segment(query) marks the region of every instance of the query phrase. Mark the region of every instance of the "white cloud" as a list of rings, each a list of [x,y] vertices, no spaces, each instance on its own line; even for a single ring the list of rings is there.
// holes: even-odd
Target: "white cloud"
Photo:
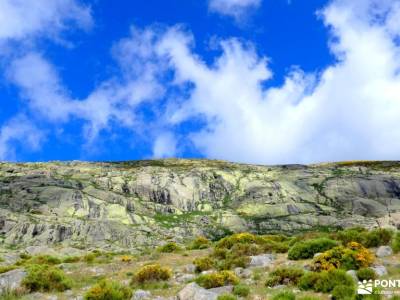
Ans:
[[[50,35],[54,37],[60,32],[68,28],[72,24],[87,29],[92,26],[92,21],[90,9],[73,0],[0,0],[0,39],[10,40],[20,40],[39,36]]]
[[[164,89],[157,79],[157,74],[162,71],[162,65],[154,56],[154,48],[152,44],[152,37],[143,31],[133,28],[131,37],[116,44],[113,50],[115,58],[120,64],[122,73],[121,78],[111,78],[107,81],[103,82],[84,99],[74,99],[69,95],[68,90],[64,87],[54,66],[37,52],[32,52],[15,60],[11,63],[7,73],[9,81],[15,84],[21,90],[21,98],[26,101],[26,106],[43,121],[61,125],[74,120],[81,120],[85,121],[84,134],[88,144],[94,142],[101,130],[112,130],[114,126],[128,128],[138,132],[144,127],[136,112],[136,107],[144,102],[154,101],[163,96]]]
[[[168,58],[176,75],[175,84],[180,85],[191,83],[194,87],[190,95],[169,119],[171,124],[178,125],[187,120],[199,117],[206,121],[206,127],[188,136],[207,157],[259,163],[286,163],[360,159],[397,159],[400,152],[400,127],[398,121],[400,114],[400,48],[397,39],[400,29],[394,25],[399,8],[398,1],[336,0],[320,13],[326,25],[330,27],[332,40],[330,47],[338,61],[320,74],[305,74],[295,69],[288,75],[283,86],[274,88],[263,88],[263,82],[269,79],[271,72],[266,59],[257,55],[253,48],[234,39],[221,42],[223,53],[210,67],[192,52],[191,36],[178,29],[172,29],[161,37],[158,46],[160,54]]]
[[[174,157],[176,154],[177,149],[176,148],[176,139],[174,136],[171,132],[163,132],[157,136],[153,145],[153,157],[155,158],[159,158]]]
[[[209,0],[209,10],[220,14],[229,16],[234,17],[237,21],[244,16],[249,10],[254,9],[260,6],[262,0]]]
[[[22,147],[28,148],[32,151],[38,150],[40,146],[44,139],[43,133],[32,123],[23,115],[18,115],[6,123],[0,130],[0,160],[14,160],[17,158],[15,154],[15,146],[19,143]]]
[[[71,108],[68,102],[66,92],[62,90],[57,78],[56,73],[48,63],[38,54],[31,54],[37,51],[35,43],[38,38],[45,37],[55,40],[64,42],[61,33],[69,30],[74,27],[89,29],[93,24],[90,8],[74,0],[0,0],[0,58],[4,60],[1,66],[10,66],[14,70],[8,74],[24,89],[25,95],[33,96],[37,99],[33,105],[36,110],[42,112],[53,120],[59,120],[68,118]],[[40,146],[43,134],[32,121],[18,114],[12,117],[0,127],[0,159],[15,159],[13,145],[20,142],[33,150]],[[62,112],[63,108],[67,111]]]

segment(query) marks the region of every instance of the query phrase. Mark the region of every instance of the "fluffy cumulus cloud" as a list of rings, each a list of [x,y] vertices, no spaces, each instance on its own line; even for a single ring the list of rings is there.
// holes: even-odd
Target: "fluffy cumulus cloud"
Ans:
[[[183,86],[189,82],[194,86],[190,95],[169,118],[171,124],[178,125],[193,118],[200,118],[207,124],[200,131],[192,132],[189,136],[197,147],[208,157],[221,158],[237,161],[265,163],[302,163],[322,161],[357,159],[397,159],[400,152],[400,128],[398,124],[400,113],[400,55],[399,39],[400,27],[396,26],[399,7],[399,1],[357,0],[336,0],[319,13],[331,33],[331,49],[338,61],[319,74],[307,74],[295,69],[287,76],[283,86],[265,89],[262,84],[269,79],[273,70],[269,69],[267,59],[259,56],[252,47],[233,39],[221,42],[222,54],[210,67],[193,52],[190,35],[178,29],[171,29],[162,36],[157,46],[160,54],[166,57],[175,73],[174,84]]]
[[[66,104],[55,78],[51,67],[42,60],[36,52],[35,42],[38,38],[45,37],[53,40],[62,41],[61,33],[75,27],[87,30],[91,27],[93,23],[89,7],[84,6],[73,0],[56,0],[52,1],[42,0],[0,0],[0,59],[4,61],[3,65],[10,67],[14,71],[6,71],[14,79],[29,91],[26,95],[33,91],[39,99],[35,105],[38,108],[50,100],[53,95],[54,104]],[[0,159],[15,159],[15,144],[22,143],[31,150],[37,150],[44,139],[44,132],[25,116],[17,114],[0,126]],[[45,109],[50,114],[55,113],[56,107],[49,104]],[[62,117],[59,113],[54,117]]]
[[[89,8],[81,5],[74,0],[54,0],[50,1],[46,0],[0,0],[0,39],[13,40],[18,40],[35,37],[41,35],[46,35],[55,37],[60,32],[66,29],[72,25],[75,25],[87,29],[91,27],[92,23],[91,13]]]
[[[22,115],[18,115],[13,118],[6,123],[0,130],[0,160],[13,160],[17,159],[14,147],[10,147],[10,144],[15,142],[20,145],[31,150],[35,150],[39,149],[42,141],[43,137],[42,133],[36,127],[27,117]]]
[[[245,15],[249,12],[248,11],[256,8],[261,5],[261,0],[209,0],[209,9],[211,12],[215,12],[220,14],[229,16],[233,17],[237,20],[241,19]]]
[[[68,91],[63,85],[53,65],[37,53],[29,53],[12,62],[7,73],[8,79],[18,87],[21,92],[21,98],[26,102],[26,106],[39,117],[54,124],[62,124],[78,119],[84,121],[84,135],[88,143],[94,142],[100,131],[111,129],[116,125],[137,130],[141,126],[141,122],[136,117],[135,111],[136,107],[144,102],[152,102],[163,96],[163,89],[155,73],[160,72],[160,65],[154,57],[154,49],[149,46],[152,38],[148,32],[132,29],[132,35],[129,39],[125,39],[115,45],[113,52],[116,60],[120,62],[123,75],[123,79],[113,78],[103,82],[84,99],[74,99],[70,97]]]
[[[176,143],[177,143],[173,133],[169,132],[164,132],[162,133],[157,135],[153,147],[153,155],[151,155],[155,158],[159,158],[172,157],[177,154]]]
[[[70,122],[83,121],[83,136],[86,141],[86,146],[94,146],[97,138],[101,131],[112,131],[117,127],[123,127],[137,132],[144,128],[140,115],[136,113],[136,107],[146,101],[155,101],[163,95],[163,87],[156,78],[161,66],[155,55],[152,46],[153,32],[140,30],[133,28],[131,36],[118,42],[113,49],[114,57],[121,69],[121,76],[109,79],[101,83],[84,99],[75,99],[71,97],[67,87],[65,87],[55,67],[34,47],[35,39],[44,36],[58,38],[59,34],[68,29],[73,25],[86,28],[90,27],[92,23],[89,8],[83,6],[72,0],[59,0],[49,3],[40,0],[23,2],[15,1],[0,2],[4,9],[3,13],[13,17],[13,22],[0,30],[0,40],[5,48],[11,43],[13,50],[16,46],[20,51],[18,55],[9,55],[5,74],[6,79],[18,88],[23,106],[35,117],[30,122],[30,127],[26,122],[18,123],[12,119],[7,123],[3,125],[4,136],[0,141],[1,154],[0,159],[14,158],[13,149],[18,142],[25,140],[28,134],[31,139],[38,138],[36,147],[29,147],[33,150],[38,149],[40,144],[44,139],[44,134],[38,127],[34,126],[35,121],[45,122],[49,128],[61,127]],[[24,38],[32,40],[29,44],[17,42]],[[18,133],[12,139],[6,133],[10,132]],[[23,15],[29,15],[28,20],[24,20]],[[0,25],[8,20],[0,19]],[[160,143],[165,139],[161,138]]]

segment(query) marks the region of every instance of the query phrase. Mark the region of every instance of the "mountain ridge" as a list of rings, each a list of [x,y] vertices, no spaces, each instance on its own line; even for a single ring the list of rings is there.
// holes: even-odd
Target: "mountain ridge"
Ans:
[[[131,248],[152,247],[165,238],[170,238],[178,241],[198,235],[216,239],[228,233],[247,231],[259,233],[285,232],[289,233],[320,228],[329,228],[357,226],[372,227],[400,227],[400,161],[357,161],[303,165],[283,165],[269,166],[233,163],[219,160],[167,159],[114,162],[94,162],[0,163],[0,242],[5,246],[14,247],[41,244],[64,244],[76,247]]]

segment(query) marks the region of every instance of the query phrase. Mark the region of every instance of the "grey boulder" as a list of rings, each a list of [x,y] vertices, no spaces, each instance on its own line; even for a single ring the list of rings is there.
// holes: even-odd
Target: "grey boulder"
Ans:
[[[249,266],[252,267],[266,267],[271,265],[271,264],[274,260],[274,256],[271,254],[261,254],[263,255],[251,256],[250,258],[250,262]]]
[[[391,247],[389,246],[381,246],[377,249],[376,254],[376,256],[382,258],[380,257],[385,257],[389,256],[393,254],[393,251]]]
[[[0,275],[0,293],[1,293],[7,290],[13,290],[19,288],[21,285],[22,281],[26,275],[25,271],[21,269],[17,269],[1,274]]]

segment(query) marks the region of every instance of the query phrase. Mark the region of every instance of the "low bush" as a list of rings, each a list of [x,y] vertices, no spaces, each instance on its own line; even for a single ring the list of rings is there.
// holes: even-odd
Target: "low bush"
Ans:
[[[19,257],[24,260],[30,259],[31,257],[32,256],[26,253],[20,253]]]
[[[306,272],[299,280],[298,287],[302,290],[313,290],[317,283],[320,279],[321,277],[321,273],[313,272]]]
[[[368,232],[365,236],[364,240],[363,245],[368,248],[372,247],[376,247],[384,245],[388,245],[391,242],[393,234],[393,231],[387,229],[383,229],[379,228],[381,229],[375,229]]]
[[[341,246],[335,247],[329,250],[324,252],[313,260],[312,269],[315,271],[327,270],[340,268],[348,270],[353,269],[365,268],[370,266],[374,260],[374,255],[367,249],[360,244],[355,242],[351,242],[345,247]]]
[[[246,267],[250,260],[249,256],[256,255],[267,252],[273,252],[282,253],[287,252],[289,239],[284,236],[278,236],[271,235],[259,236],[249,233],[238,233],[226,237],[217,242],[214,248],[212,255],[217,261],[216,268],[220,270],[228,270],[237,267]]]
[[[359,281],[368,280],[373,280],[377,278],[377,274],[376,273],[373,269],[369,268],[362,268],[357,271],[357,276],[359,280]]]
[[[226,237],[217,242],[215,248],[220,249],[231,249],[234,245],[239,244],[259,244],[263,242],[263,239],[260,237],[250,233],[237,233],[239,234],[234,234]]]
[[[291,284],[293,285],[297,285],[299,281],[299,279],[303,276],[304,272],[302,269],[286,267],[280,267],[282,268],[278,268],[269,274],[269,276],[266,281],[265,284],[267,287],[271,287],[282,284],[287,285]]]
[[[237,300],[237,297],[235,295],[229,294],[222,294],[218,296],[217,299],[218,300]]]
[[[322,292],[327,293],[333,290],[334,288],[335,287],[339,285],[352,286],[354,285],[354,280],[343,270],[329,270],[331,271],[326,271],[321,273],[321,277],[320,278],[316,283],[314,290],[318,292]]]
[[[169,280],[172,276],[172,272],[170,268],[160,266],[159,264],[152,264],[150,265],[146,265],[140,268],[134,275],[132,281],[133,284],[136,283],[142,284],[147,282],[158,281],[164,281]]]
[[[295,298],[296,298],[294,293],[290,291],[283,291],[274,295],[271,299],[274,300],[295,300]]]
[[[196,281],[196,283],[203,287],[207,289],[224,286],[227,285],[236,285],[239,283],[239,279],[233,272],[229,271],[219,271],[221,272],[216,272],[208,274],[204,274],[197,277],[195,281]]]
[[[200,272],[212,269],[214,265],[214,261],[211,258],[207,257],[201,257],[203,258],[198,258],[193,261],[193,263],[196,267],[196,271],[199,272]]]
[[[74,263],[79,262],[81,258],[78,256],[67,256],[69,257],[65,257],[63,260],[63,263]]]
[[[23,279],[22,284],[25,288],[31,292],[38,291],[46,292],[49,291],[63,291],[71,288],[72,282],[65,274],[62,270],[53,266],[45,265],[30,265],[27,269],[27,276]]]
[[[120,257],[120,259],[122,262],[129,263],[132,261],[132,256],[128,255],[124,255]]]
[[[236,267],[240,267],[244,268],[249,264],[250,260],[249,256],[244,256],[236,255],[235,253],[229,252],[226,258],[217,260],[215,265],[218,270],[230,270]]]
[[[268,238],[265,238],[263,243],[261,246],[263,250],[263,252],[268,252],[285,253],[288,251],[289,247],[289,243],[287,242],[282,242],[266,239]]]
[[[182,250],[181,247],[174,242],[169,242],[157,248],[158,251],[164,253],[171,253],[176,252]]]
[[[241,297],[247,297],[250,293],[250,287],[247,285],[243,284],[239,284],[235,286],[234,286],[233,290],[233,294],[234,294]]]
[[[325,238],[317,238],[319,239],[314,239],[303,241],[298,242],[293,245],[289,250],[288,254],[288,258],[292,260],[305,259],[312,258],[316,253],[323,252],[332,248],[338,246],[338,242],[331,239]]]
[[[198,237],[192,241],[188,247],[189,250],[204,249],[208,248],[210,245],[210,241],[206,238],[202,236],[200,236]]]
[[[132,295],[132,291],[128,287],[124,286],[117,282],[107,280],[103,280],[93,286],[85,293],[84,298],[86,300],[126,300],[131,299]]]
[[[40,265],[41,264],[54,265],[61,264],[62,260],[57,257],[56,257],[49,255],[38,255],[30,258],[29,261],[30,264],[36,264]]]
[[[373,247],[377,247],[383,245],[388,245],[392,239],[393,231],[386,229],[376,229],[369,231],[363,228],[352,228],[341,231],[336,234],[336,238],[342,242],[345,245],[351,242],[355,242],[359,243],[368,248]]]
[[[392,243],[392,245],[391,245],[394,252],[396,253],[400,252],[400,232],[397,232],[394,236]]]
[[[83,258],[84,261],[89,264],[93,263],[98,256],[100,256],[100,254],[98,253],[90,253],[86,254]]]
[[[237,233],[239,234],[234,234],[226,237],[217,242],[215,249],[230,249],[239,244],[257,245],[258,251],[263,252],[269,251],[282,253],[287,252],[289,239],[283,236],[278,236],[280,235],[275,236],[271,235],[260,236],[249,233]]]
[[[335,300],[352,300],[354,297],[355,293],[355,289],[353,286],[341,285],[337,285],[332,291],[332,299]]]
[[[308,272],[303,275],[300,279],[298,285],[300,289],[305,290],[313,290],[317,292],[321,292],[326,293],[331,292],[336,286],[343,285],[351,287],[355,286],[354,285],[354,280],[343,270],[338,270],[332,269],[334,270],[319,272],[321,273],[313,272]]]
[[[242,244],[238,243],[238,244],[233,245],[230,250],[231,255],[234,256],[238,257],[243,256],[249,256],[261,254],[263,251],[262,247],[256,244]]]

